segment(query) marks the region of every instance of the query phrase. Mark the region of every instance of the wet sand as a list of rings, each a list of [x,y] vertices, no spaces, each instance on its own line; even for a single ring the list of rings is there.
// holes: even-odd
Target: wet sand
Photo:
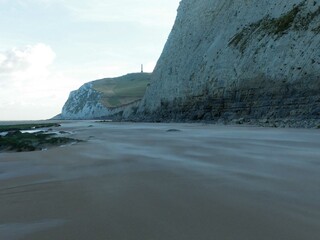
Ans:
[[[26,153],[0,153],[0,240],[106,240],[268,240],[318,240],[320,235],[320,131],[316,130],[239,127],[191,124],[99,123],[84,121],[64,123],[59,130],[74,132],[69,136],[88,141],[71,146],[52,148],[47,151]],[[167,132],[170,128],[181,130]]]

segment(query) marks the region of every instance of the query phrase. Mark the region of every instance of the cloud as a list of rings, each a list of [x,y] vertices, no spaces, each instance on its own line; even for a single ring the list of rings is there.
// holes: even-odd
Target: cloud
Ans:
[[[41,43],[17,48],[13,48],[4,52],[0,52],[0,85],[1,89],[0,102],[0,119],[30,119],[29,115],[33,119],[41,119],[50,117],[58,113],[69,91],[69,87],[68,79],[62,74],[57,73],[51,69],[56,55],[49,45]]]
[[[4,52],[0,53],[0,76],[4,74],[11,74],[15,75],[18,74],[22,74],[26,77],[34,77],[47,71],[47,67],[53,62],[55,58],[55,54],[51,48],[44,44],[40,43],[33,46],[28,46],[21,48],[13,48]]]

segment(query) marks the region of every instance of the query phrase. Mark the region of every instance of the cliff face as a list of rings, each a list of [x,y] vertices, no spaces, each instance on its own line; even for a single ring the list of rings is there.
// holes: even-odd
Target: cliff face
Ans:
[[[71,92],[68,99],[63,107],[61,114],[55,117],[61,119],[92,119],[104,117],[108,117],[112,115],[123,113],[125,116],[134,111],[137,107],[138,103],[144,95],[146,88],[150,81],[150,73],[134,73],[116,78],[109,78],[93,81],[85,84],[75,91]]]
[[[144,120],[207,120],[230,121],[238,119],[242,121],[265,122],[271,121],[278,125],[277,120],[289,126],[311,126],[318,123],[320,116],[320,1],[298,0],[287,0],[283,1],[275,0],[181,0],[175,24],[152,76],[151,84],[146,93],[135,117]]]
[[[100,117],[108,115],[109,111],[100,101],[102,97],[102,94],[92,88],[92,83],[86,83],[81,87],[77,90],[71,92],[67,101],[63,107],[62,112],[59,118],[66,119],[91,119]]]

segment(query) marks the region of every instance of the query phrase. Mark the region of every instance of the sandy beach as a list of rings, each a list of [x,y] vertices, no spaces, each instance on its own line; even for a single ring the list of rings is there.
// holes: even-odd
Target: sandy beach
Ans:
[[[0,240],[190,240],[318,240],[320,235],[320,130],[239,127],[197,124],[100,123],[91,121],[64,122],[59,130],[72,132],[71,137],[86,141],[73,145],[51,148],[46,151],[22,153],[0,153]]]

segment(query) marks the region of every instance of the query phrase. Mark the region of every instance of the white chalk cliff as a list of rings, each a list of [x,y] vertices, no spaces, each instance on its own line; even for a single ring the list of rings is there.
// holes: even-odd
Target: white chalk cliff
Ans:
[[[100,117],[108,115],[109,111],[100,101],[101,99],[101,94],[92,87],[92,82],[85,84],[75,91],[71,92],[67,101],[63,107],[62,112],[59,118],[66,119],[91,119]]]
[[[64,105],[60,114],[54,118],[59,119],[89,119],[106,118],[118,114],[126,116],[131,114],[136,111],[139,102],[143,96],[146,88],[150,81],[150,73],[132,73],[116,78],[106,78],[86,83],[77,90],[71,92],[68,99]]]
[[[320,0],[314,0],[208,0],[182,0],[179,7],[177,16],[174,26],[152,76],[150,88],[148,88],[135,118],[143,120],[179,120],[183,119],[198,120],[211,120],[218,119],[228,121],[240,118],[268,121],[278,119],[295,122],[309,121],[311,125],[320,118]]]

